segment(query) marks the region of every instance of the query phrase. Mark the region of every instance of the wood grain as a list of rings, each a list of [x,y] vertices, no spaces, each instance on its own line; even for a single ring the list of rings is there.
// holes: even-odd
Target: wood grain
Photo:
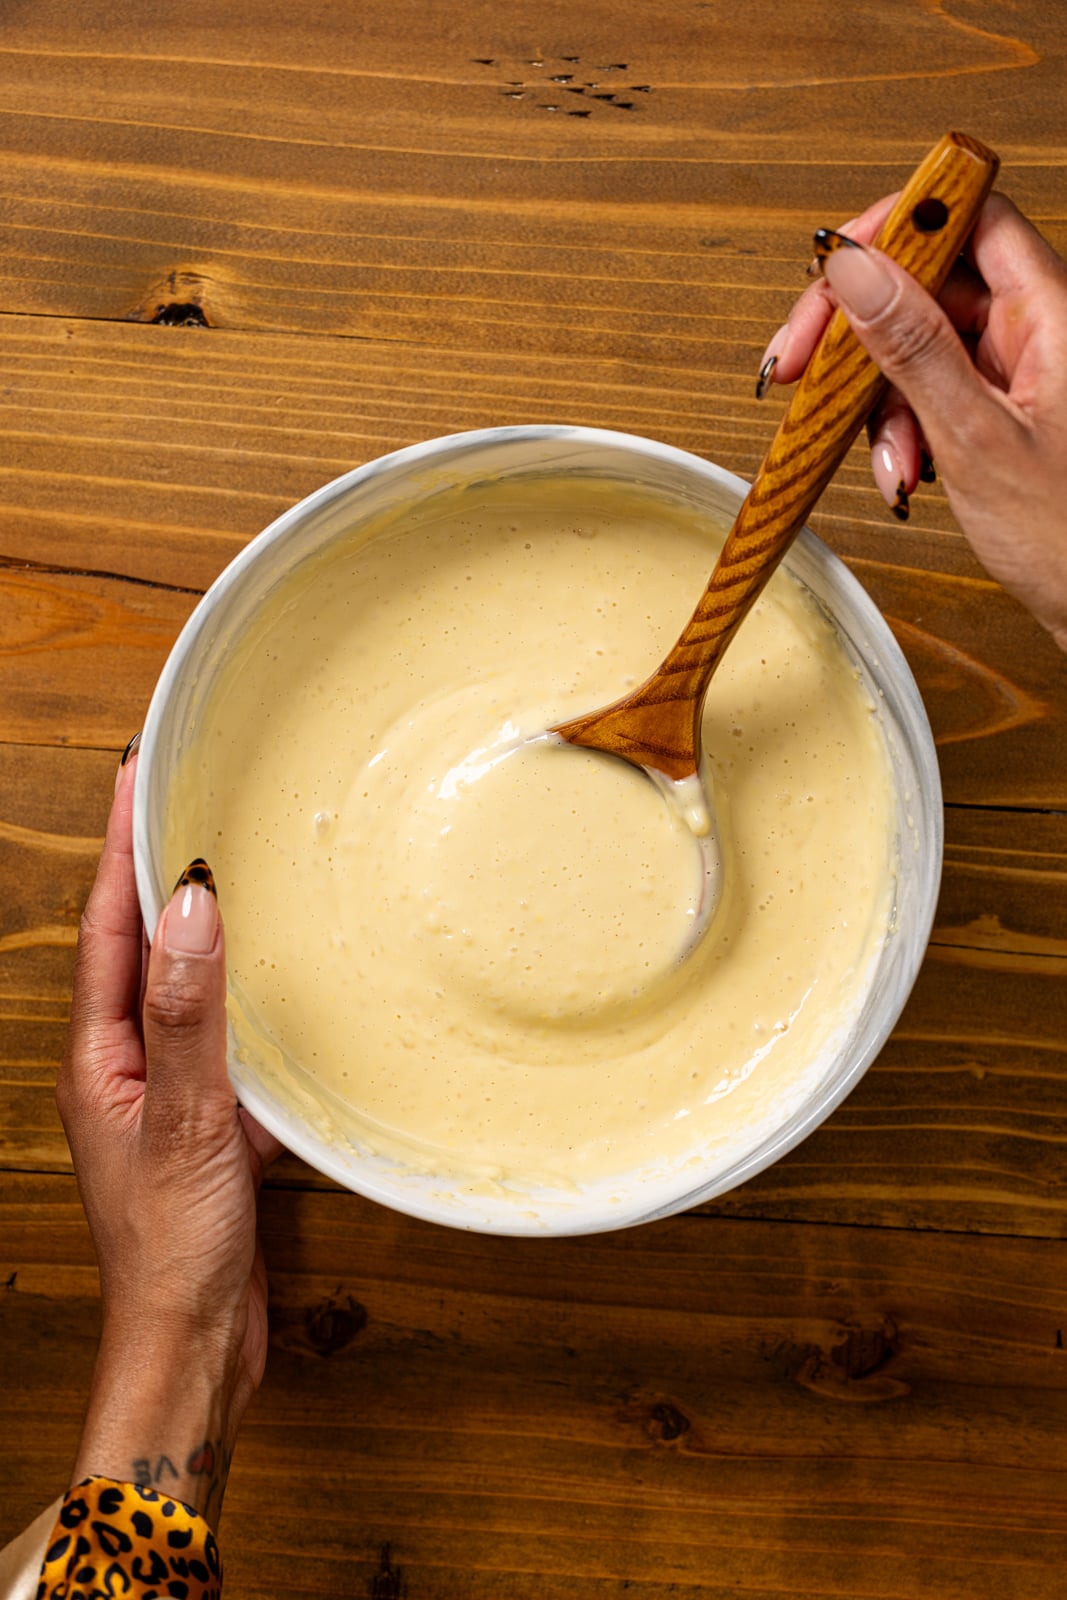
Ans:
[[[271,1194],[264,1199],[264,1237],[271,1279],[272,1337],[267,1379],[240,1441],[223,1528],[228,1596],[352,1594],[473,1595],[678,1594],[1042,1596],[1067,1556],[1067,1480],[1060,1469],[1067,1314],[1063,1245],[1013,1239],[973,1239],[686,1218],[597,1239],[535,1242],[469,1236],[398,1217],[344,1194]],[[0,1394],[0,1421],[16,1488],[3,1507],[0,1539],[60,1483],[73,1447],[90,1364],[95,1306],[91,1246],[68,1178],[0,1177],[0,1355],[19,1378]],[[386,1564],[407,1588],[373,1589]]]
[[[196,0],[165,21],[143,0],[125,6],[122,34],[56,0],[51,7],[18,6],[0,41],[0,131],[5,151],[4,309],[109,319],[157,317],[161,305],[197,303],[213,325],[293,330],[556,356],[563,326],[571,358],[705,361],[716,336],[748,337],[758,356],[764,324],[785,314],[814,226],[839,223],[900,184],[945,127],[972,128],[1005,159],[1005,186],[1065,244],[1062,199],[1048,168],[1063,156],[1060,105],[1065,41],[1058,8],[940,3],[852,7],[850,28],[798,26],[794,7],[763,0],[755,13],[705,6],[540,3],[528,17],[480,0],[458,13],[405,0],[388,8],[325,0],[306,24],[275,0],[253,0],[222,10]]]
[[[754,399],[754,366],[743,373],[625,364],[548,362],[302,337],[0,317],[0,360],[7,377],[0,409],[12,446],[0,463],[0,582],[16,582],[18,599],[0,624],[10,696],[0,700],[0,739],[122,746],[142,719],[159,667],[198,595],[251,536],[302,495],[364,460],[439,432],[527,421],[581,422],[659,437],[751,477],[773,433],[782,402]],[[982,574],[955,527],[940,487],[922,488],[907,527],[896,524],[871,484],[865,451],[857,446],[824,497],[812,524],[853,567],[891,622],[917,676],[939,745],[946,796],[951,802],[1067,808],[1067,662],[1029,616]],[[62,609],[65,655],[52,657],[51,607]],[[686,618],[663,619],[664,654]],[[35,609],[27,581],[50,590],[49,604]]]

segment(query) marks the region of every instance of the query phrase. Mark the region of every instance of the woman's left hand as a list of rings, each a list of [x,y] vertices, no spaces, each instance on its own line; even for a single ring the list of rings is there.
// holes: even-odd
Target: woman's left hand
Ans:
[[[99,1261],[104,1322],[90,1403],[73,1483],[93,1473],[152,1486],[193,1506],[216,1523],[240,1417],[263,1374],[267,1347],[266,1278],[256,1233],[257,1194],[264,1168],[281,1147],[238,1104],[227,1074],[223,932],[211,875],[203,863],[193,864],[163,912],[149,954],[136,894],[130,836],[135,760],[120,769],[99,872],[82,918],[68,1044],[56,1094]]]

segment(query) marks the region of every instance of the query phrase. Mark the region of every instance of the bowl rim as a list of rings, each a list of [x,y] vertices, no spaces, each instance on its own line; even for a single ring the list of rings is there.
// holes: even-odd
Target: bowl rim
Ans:
[[[222,597],[240,585],[269,552],[308,520],[387,474],[399,474],[443,463],[473,450],[534,443],[603,448],[671,465],[743,499],[750,486],[745,479],[692,452],[645,437],[614,430],[557,424],[533,424],[469,430],[440,436],[387,453],[326,482],[276,517],[221,571],[193,609],[168,656],[152,694],[139,745],[133,807],[133,852],[138,896],[146,930],[151,940],[165,900],[156,892],[147,816],[153,768],[165,709]],[[886,1026],[877,1028],[843,1074],[821,1084],[804,1104],[803,1114],[788,1117],[780,1129],[715,1176],[696,1183],[661,1204],[621,1204],[593,1220],[578,1203],[545,1220],[524,1217],[520,1204],[509,1204],[508,1224],[450,1213],[413,1188],[410,1198],[368,1172],[356,1172],[303,1125],[293,1126],[266,1089],[227,1063],[241,1103],[289,1150],[349,1190],[423,1220],[466,1230],[517,1236],[567,1236],[612,1231],[676,1214],[734,1189],[775,1163],[812,1133],[853,1090],[897,1024],[899,1010]],[[841,594],[861,619],[880,666],[914,708],[909,730],[921,748],[932,834],[924,836],[922,915],[913,940],[915,955],[902,990],[901,1011],[920,970],[935,915],[943,852],[943,798],[932,730],[911,669],[886,620],[867,591],[835,552],[805,525],[793,546],[819,565],[836,594]]]

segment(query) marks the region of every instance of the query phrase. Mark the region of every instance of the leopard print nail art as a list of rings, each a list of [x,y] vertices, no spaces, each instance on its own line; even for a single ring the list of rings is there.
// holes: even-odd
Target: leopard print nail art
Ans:
[[[823,264],[828,256],[842,248],[862,249],[863,247],[847,236],[832,229],[818,228],[814,235],[814,257],[808,268],[808,275],[814,277],[822,276]]]
[[[195,858],[181,875],[174,886],[175,894],[180,888],[190,885],[195,885],[207,888],[217,899],[217,890],[211,869],[203,858]]]

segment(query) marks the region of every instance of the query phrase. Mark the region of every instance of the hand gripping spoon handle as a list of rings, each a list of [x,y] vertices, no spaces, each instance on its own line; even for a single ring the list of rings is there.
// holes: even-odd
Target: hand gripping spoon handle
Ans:
[[[646,770],[669,795],[675,784],[682,790],[681,808],[697,834],[711,826],[699,798],[702,708],[710,680],[734,634],[780,562],[886,387],[886,381],[837,309],[798,384],[751,489],[739,511],[705,591],[676,644],[650,678],[636,690],[607,707],[556,726],[550,731],[571,743],[614,754]],[[930,151],[896,201],[876,241],[876,247],[901,265],[932,294],[942,287],[971,230],[997,173],[999,158],[976,139],[950,132]],[[713,897],[705,897],[708,918]]]

